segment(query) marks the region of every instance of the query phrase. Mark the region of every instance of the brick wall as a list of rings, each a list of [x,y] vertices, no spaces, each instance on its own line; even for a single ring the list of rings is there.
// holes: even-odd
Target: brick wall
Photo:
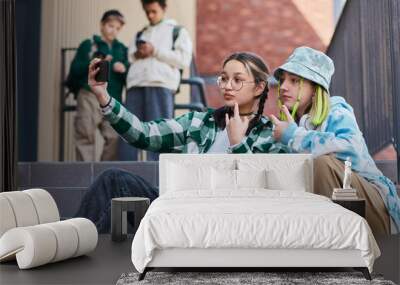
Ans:
[[[394,144],[390,144],[384,148],[377,153],[372,157],[376,160],[396,160],[397,158],[396,151],[393,145]]]
[[[197,36],[196,55],[196,62],[200,74],[204,76],[214,76],[219,72],[224,58],[230,53],[236,51],[249,51],[257,53],[265,59],[272,70],[282,63],[295,48],[302,45],[307,45],[320,50],[325,50],[333,33],[333,1],[328,0],[213,0],[197,0],[197,17],[196,32]],[[209,106],[215,108],[222,106],[223,101],[215,85],[207,84],[207,97]],[[266,104],[265,114],[276,113],[276,97],[273,90]]]
[[[296,7],[303,15],[305,20],[310,24],[325,46],[328,46],[334,31],[334,1],[326,0],[293,0],[293,2]]]
[[[271,68],[275,68],[286,59],[296,46],[307,45],[320,50],[325,50],[333,31],[333,5],[331,0],[226,0],[197,0],[197,45],[196,49],[198,69],[201,75],[214,75],[219,71],[223,60],[230,52],[243,50],[251,51],[261,55],[267,62]]]

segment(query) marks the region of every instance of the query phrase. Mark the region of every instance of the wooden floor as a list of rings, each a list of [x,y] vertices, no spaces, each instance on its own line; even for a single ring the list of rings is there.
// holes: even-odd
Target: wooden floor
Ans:
[[[110,235],[99,235],[99,241],[96,249],[86,256],[83,256],[26,270],[19,270],[16,262],[9,262],[0,264],[0,285],[19,284],[115,284],[122,273],[135,271],[130,258],[132,238],[120,243],[112,242]]]
[[[376,237],[376,240],[379,246],[381,252],[381,256],[375,261],[374,266],[374,272],[384,275],[385,279],[391,280],[397,284],[400,284],[400,234],[396,234],[398,235],[393,235]]]
[[[99,235],[99,240],[96,250],[86,256],[83,256],[27,270],[19,270],[16,261],[0,264],[0,285],[19,284],[102,284],[115,284],[122,273],[131,272],[135,271],[131,261],[131,250],[132,236],[123,242],[112,242],[110,235]],[[397,284],[400,284],[400,272],[399,268],[400,250],[400,235],[377,240],[382,252],[382,256],[376,260],[373,272],[383,274],[385,278],[393,281]]]

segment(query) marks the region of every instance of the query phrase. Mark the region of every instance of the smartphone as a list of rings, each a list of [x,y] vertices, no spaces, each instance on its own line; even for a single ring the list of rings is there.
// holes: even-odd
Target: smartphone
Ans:
[[[109,62],[106,60],[102,60],[96,64],[96,68],[99,68],[99,70],[95,77],[95,80],[98,82],[108,82],[109,80]]]
[[[92,58],[106,59],[104,58],[106,58],[106,54],[100,51],[95,51],[93,54]]]
[[[139,45],[147,43],[146,42],[146,41],[142,39],[138,39],[136,42],[136,46],[138,47]]]

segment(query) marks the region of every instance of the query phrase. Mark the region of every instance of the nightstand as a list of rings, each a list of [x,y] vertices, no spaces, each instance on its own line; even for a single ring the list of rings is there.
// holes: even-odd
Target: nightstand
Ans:
[[[342,200],[332,199],[333,202],[338,204],[347,209],[352,211],[365,218],[365,199],[346,200]]]
[[[150,199],[141,197],[121,197],[119,198],[113,198],[111,201],[111,235],[112,241],[124,241],[127,237],[127,212],[134,212],[134,226],[133,233],[137,233],[136,232],[141,220],[144,216],[150,204]]]

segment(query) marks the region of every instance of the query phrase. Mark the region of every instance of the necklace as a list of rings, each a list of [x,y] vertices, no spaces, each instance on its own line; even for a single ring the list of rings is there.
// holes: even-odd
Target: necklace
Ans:
[[[240,116],[246,116],[253,115],[253,112],[248,112],[250,113],[239,113]]]

